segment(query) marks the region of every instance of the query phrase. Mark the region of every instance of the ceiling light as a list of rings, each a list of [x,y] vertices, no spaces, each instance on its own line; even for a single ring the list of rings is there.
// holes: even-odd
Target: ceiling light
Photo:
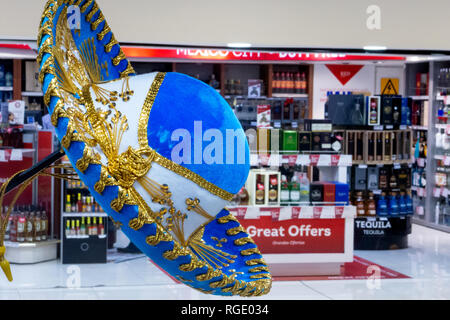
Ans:
[[[232,43],[228,43],[227,46],[231,48],[250,48],[251,46],[251,44],[250,43],[238,42],[234,42]]]
[[[387,50],[387,47],[385,46],[367,45],[369,46],[364,46],[363,49],[367,51],[383,51]]]

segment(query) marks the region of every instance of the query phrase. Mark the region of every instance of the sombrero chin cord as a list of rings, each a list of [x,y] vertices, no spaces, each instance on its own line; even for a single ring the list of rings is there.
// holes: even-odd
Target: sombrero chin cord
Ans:
[[[49,176],[61,179],[74,181],[79,179],[73,177],[77,174],[71,173],[63,174],[57,173],[40,172],[33,176],[29,178],[22,183],[16,192],[11,202],[8,207],[8,209],[5,213],[3,203],[6,193],[7,187],[11,181],[25,170],[23,170],[18,172],[11,177],[4,183],[0,187],[0,266],[9,281],[13,281],[13,279],[9,262],[6,260],[5,255],[6,250],[4,242],[4,239],[11,212],[17,201],[20,196],[30,184],[33,180],[40,176]],[[74,170],[69,165],[63,164],[61,165],[56,165],[48,167],[47,169],[57,169]]]

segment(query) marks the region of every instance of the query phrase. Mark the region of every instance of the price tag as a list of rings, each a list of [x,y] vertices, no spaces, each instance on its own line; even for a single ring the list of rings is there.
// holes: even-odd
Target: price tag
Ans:
[[[393,129],[393,125],[386,125],[386,129],[388,130],[392,130]]]
[[[401,167],[402,166],[398,163],[394,163],[393,167],[395,168],[393,169],[400,169]]]
[[[401,130],[406,130],[407,128],[407,126],[405,125],[400,125],[399,128]]]
[[[305,166],[309,166],[310,162],[310,158],[309,155],[298,155],[296,163],[296,165]]]
[[[421,197],[425,196],[425,188],[418,188],[417,191],[418,196]]]
[[[268,166],[273,167],[279,167],[280,165],[280,160],[281,156],[277,154],[271,154],[269,159]]]
[[[441,196],[441,189],[439,188],[434,188],[433,191],[433,197],[438,198]]]
[[[443,161],[444,165],[446,166],[450,166],[450,157],[446,156],[444,156]]]
[[[320,218],[323,219],[332,219],[336,217],[336,214],[335,207],[331,206],[324,206],[321,213]]]
[[[425,165],[425,159],[423,158],[417,158],[416,161],[418,166],[420,167],[424,167]]]
[[[317,166],[330,166],[331,164],[331,155],[321,155],[320,154],[319,159],[317,163]]]
[[[291,126],[292,124],[292,128],[298,128],[298,123],[296,122],[292,122]]]
[[[360,164],[359,163],[358,168],[363,169],[367,169],[368,167],[368,165],[366,164]]]
[[[281,122],[279,121],[274,121],[274,128],[281,128]]]
[[[312,206],[306,206],[304,207],[300,207],[299,219],[309,219],[314,218],[314,211]]]
[[[450,125],[447,125],[446,127],[446,131],[445,129],[447,135],[449,135],[450,133]]]
[[[283,221],[292,219],[292,207],[288,206],[283,206],[285,207],[281,207],[278,221]]]
[[[12,149],[11,154],[10,161],[22,161],[23,159],[23,155],[22,150],[18,149]]]
[[[250,162],[251,166],[258,166],[259,164],[259,159],[258,154],[251,154],[250,157]]]
[[[378,131],[382,131],[383,130],[383,126],[381,125],[377,125],[379,126],[375,126],[374,125],[373,130]]]
[[[449,194],[449,190],[447,188],[443,188],[442,195],[442,196],[446,198],[446,196],[447,198]]]
[[[5,154],[5,150],[0,150],[0,162],[7,162],[6,156]]]

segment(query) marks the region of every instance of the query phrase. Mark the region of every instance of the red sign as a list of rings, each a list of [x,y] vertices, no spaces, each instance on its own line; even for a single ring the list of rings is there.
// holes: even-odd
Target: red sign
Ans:
[[[290,52],[280,52],[237,50],[203,49],[196,49],[180,48],[176,49],[168,48],[161,48],[141,47],[123,46],[122,49],[126,56],[130,58],[149,58],[175,60],[178,59],[199,60],[222,61],[312,61],[350,61],[385,60],[405,60],[404,56],[363,55],[335,53],[312,53]]]
[[[280,221],[274,221],[271,216],[260,216],[260,219],[239,219],[242,225],[256,243],[263,254],[280,253],[344,253],[345,223],[345,219],[295,219]]]
[[[328,68],[333,74],[342,84],[343,85],[345,85],[362,69],[363,65],[326,65]]]

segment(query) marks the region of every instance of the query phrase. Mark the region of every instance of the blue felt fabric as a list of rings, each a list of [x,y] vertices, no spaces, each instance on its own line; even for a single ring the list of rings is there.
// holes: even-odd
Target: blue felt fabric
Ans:
[[[149,146],[157,151],[161,155],[178,163],[219,187],[231,193],[237,193],[245,183],[249,170],[249,150],[248,143],[241,125],[227,102],[212,88],[206,84],[194,78],[178,73],[167,73],[158,93],[150,114],[148,129]],[[181,143],[187,146],[186,141],[190,143],[190,157],[183,153],[187,148],[176,147]],[[189,134],[177,136],[175,132],[184,132]],[[180,163],[183,156],[190,160]],[[172,159],[174,154],[177,159]],[[202,155],[212,155],[212,158],[207,156]],[[206,136],[211,133],[210,138]]]

